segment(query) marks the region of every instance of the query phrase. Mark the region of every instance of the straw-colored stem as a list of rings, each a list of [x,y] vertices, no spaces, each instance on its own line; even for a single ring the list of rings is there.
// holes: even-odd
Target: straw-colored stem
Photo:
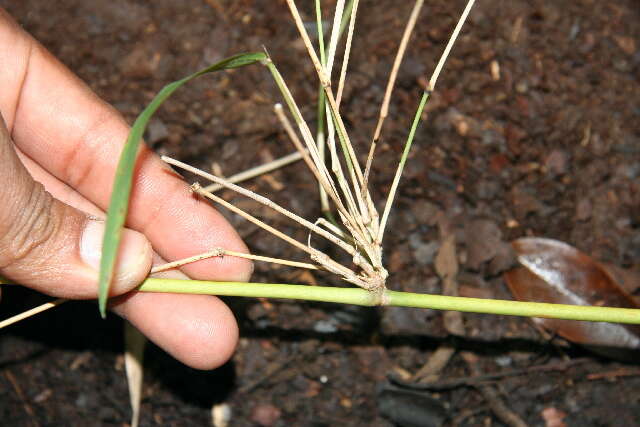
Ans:
[[[374,145],[379,139],[383,123],[388,115],[388,110],[392,93],[397,77],[398,71],[405,53],[407,46],[423,4],[425,0],[416,0],[407,23],[397,51],[389,78],[387,84],[377,123],[374,134],[372,145]]]
[[[324,187],[326,192],[331,196],[339,211],[346,212],[346,211],[339,197],[333,180],[323,160],[321,160],[316,144],[312,137],[308,126],[303,118],[299,109],[289,89],[277,68],[269,59],[265,64],[270,71],[295,121],[298,126],[314,164],[319,173],[317,176],[318,182]]]
[[[340,140],[343,152],[351,178],[353,189],[353,195],[357,203],[359,213],[352,213],[358,224],[351,226],[355,229],[362,229],[361,223],[370,224],[372,216],[370,212],[374,207],[367,189],[363,189],[364,180],[363,173],[341,117],[331,86],[330,78],[331,64],[331,55],[329,55],[328,62],[326,69],[319,61],[294,0],[286,0],[295,23],[318,75],[320,82],[324,89],[330,111],[328,115],[328,137],[329,145],[332,150],[332,164],[335,170],[340,166],[335,157],[335,149],[333,143],[333,129],[331,125],[334,124]],[[338,173],[338,180],[342,179]],[[344,182],[340,186],[344,188]],[[363,230],[364,235],[368,233]],[[334,35],[336,29],[334,25]],[[350,215],[345,215],[348,219]]]
[[[378,233],[377,241],[381,243],[384,237],[384,233],[390,210],[393,204],[396,191],[413,139],[425,105],[430,95],[433,91],[439,75],[466,19],[475,1],[476,0],[469,0],[463,12],[456,25],[441,57],[429,81],[427,88],[423,93],[420,103],[413,121],[409,135],[399,164],[386,202]]]
[[[339,114],[334,95],[331,89],[331,85],[329,77],[326,72],[324,67],[320,62],[311,42],[310,38],[297,8],[294,0],[286,0],[297,28],[302,38],[306,48],[318,75],[320,82],[324,88],[325,94],[330,107],[332,115],[337,125],[337,129],[339,133],[341,132],[347,146],[348,150],[347,160],[352,162],[361,186],[363,181],[363,175],[345,129],[344,124]]]
[[[307,149],[305,149],[289,120],[284,112],[281,103],[274,104],[274,111],[278,119],[295,147],[301,155],[309,169],[319,183],[320,187],[324,189],[323,180],[316,166],[311,158]],[[332,190],[331,192],[332,196],[334,194]]]
[[[317,128],[316,141],[321,160],[324,162],[327,143],[325,133],[325,111],[326,106],[324,88],[320,85],[318,93],[317,118]],[[327,66],[322,23],[322,16],[320,4],[320,0],[316,0],[316,17],[319,45],[320,61],[323,66]],[[350,21],[351,14],[353,9],[354,0],[349,0],[344,9],[338,32],[338,40],[339,40]],[[324,215],[331,221],[335,221],[329,206],[327,194],[322,185],[319,185],[320,191],[320,195],[321,209]],[[330,120],[328,125],[332,126]]]
[[[365,288],[366,286],[353,271],[337,262],[325,254],[294,239],[239,208],[212,193],[205,191],[197,183],[191,186],[193,191],[219,204],[237,214],[268,232],[310,255],[311,259],[317,262],[323,267],[329,271],[339,275],[345,280]]]
[[[346,76],[346,72],[348,65],[351,49],[354,30],[359,0],[355,0],[353,4],[353,8],[349,22],[349,28],[348,30],[344,56],[341,68],[336,99],[338,107],[340,106]]]
[[[504,315],[551,318],[587,321],[599,321],[619,323],[640,324],[640,309],[634,309],[556,304],[459,297],[412,293],[386,290],[378,294],[358,288],[344,288],[300,285],[233,282],[190,281],[171,279],[147,279],[138,290],[145,292],[165,292],[207,294],[227,296],[280,298],[300,300],[333,302],[367,306],[390,306],[409,307]]]
[[[0,322],[0,329],[8,326],[52,308],[56,307],[65,302],[69,300],[66,299],[58,299],[46,303],[32,309],[28,310],[6,319]]]
[[[358,225],[352,213],[354,208],[351,205],[348,191],[344,193],[346,199],[347,207],[344,206],[336,188],[333,180],[323,160],[321,160],[314,141],[311,136],[308,126],[302,117],[299,109],[280,73],[272,62],[269,61],[265,64],[271,72],[281,92],[290,111],[300,130],[314,164],[319,173],[316,177],[331,198],[342,217],[347,219],[353,228],[357,228]],[[336,174],[338,180],[342,179],[340,173]],[[335,149],[332,149],[332,157],[334,154]],[[331,126],[332,122],[328,120],[328,124]],[[344,183],[340,181],[341,189]]]
[[[224,254],[224,249],[220,248],[215,248],[214,250],[196,255],[164,264],[153,267],[150,272],[152,274],[160,272],[177,268],[184,265],[206,259],[220,256]]]
[[[325,162],[326,142],[325,138],[324,109],[325,109],[324,94],[322,87],[319,87],[318,93],[316,144],[318,148],[319,157],[323,163]],[[326,63],[326,59],[324,41],[324,34],[322,22],[321,0],[316,0],[316,19],[318,38],[318,43],[321,62],[324,66]],[[328,196],[321,182],[318,183],[320,196],[321,210],[326,216],[330,211]]]
[[[296,214],[284,208],[276,203],[265,197],[246,189],[230,183],[225,180],[167,156],[162,156],[162,160],[169,164],[176,166],[202,177],[226,187],[240,194],[250,198],[268,207],[285,216],[330,241],[340,247],[348,253],[354,255],[355,251],[353,247],[346,243],[336,236],[317,226]],[[201,189],[197,192],[204,192],[204,189]]]
[[[314,49],[310,39],[304,26],[304,23],[300,15],[294,0],[286,0],[300,34],[304,34],[303,41],[318,75],[321,83],[324,86],[330,86],[330,80],[326,74],[324,68],[324,66],[320,61]]]
[[[442,69],[455,42],[456,41],[460,31],[466,20],[469,13],[475,2],[475,0],[469,0],[462,14],[461,15],[455,28],[435,69],[435,70],[430,79],[427,90],[429,91],[433,91],[438,78]]]
[[[264,164],[253,168],[251,168],[227,178],[228,182],[236,184],[266,173],[273,171],[295,162],[303,158],[303,154],[297,151],[270,162]],[[218,184],[212,184],[205,187],[206,191],[215,192],[225,187]]]
[[[343,16],[345,1],[343,0],[337,0],[336,5],[332,27],[329,45],[329,49],[325,66],[325,71],[328,78],[330,79],[332,74],[335,57],[339,36],[340,28],[340,24]]]
[[[231,256],[238,257],[251,260],[283,265],[299,268],[317,270],[321,268],[316,265],[308,263],[296,261],[264,256],[243,253],[234,251],[227,250],[221,249],[221,256]]]

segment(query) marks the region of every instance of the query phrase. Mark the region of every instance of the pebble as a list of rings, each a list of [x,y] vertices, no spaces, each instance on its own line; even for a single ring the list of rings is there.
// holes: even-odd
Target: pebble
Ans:
[[[281,410],[278,408],[270,404],[260,404],[254,408],[251,415],[250,420],[260,426],[265,427],[269,427],[275,424],[281,416]]]
[[[169,136],[169,132],[167,127],[161,119],[153,118],[147,127],[146,138],[146,142],[150,144],[154,144],[165,139]]]
[[[544,161],[544,167],[549,175],[553,176],[565,174],[567,172],[567,168],[568,160],[566,152],[557,149],[550,152]]]
[[[438,241],[425,242],[422,238],[420,232],[414,232],[408,238],[409,245],[413,250],[413,255],[417,263],[424,266],[432,264],[439,247],[440,246]]]
[[[337,332],[338,328],[335,321],[332,319],[328,320],[321,320],[315,323],[313,327],[313,330],[318,333],[325,334],[329,334]]]

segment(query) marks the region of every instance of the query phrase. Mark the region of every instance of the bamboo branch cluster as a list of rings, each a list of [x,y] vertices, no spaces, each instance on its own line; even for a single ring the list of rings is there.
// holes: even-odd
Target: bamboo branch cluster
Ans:
[[[341,115],[340,109],[359,4],[359,0],[337,0],[329,42],[325,50],[320,2],[316,0],[319,47],[315,49],[294,0],[286,0],[289,10],[316,71],[319,82],[318,128],[315,139],[284,79],[269,56],[263,62],[274,78],[297,129],[290,122],[281,104],[274,105],[275,113],[299,154],[319,183],[322,208],[326,218],[319,218],[313,223],[297,215],[267,198],[237,185],[228,180],[211,174],[165,156],[163,160],[170,164],[193,173],[212,182],[207,188],[197,183],[191,187],[194,192],[227,208],[306,253],[315,264],[300,263],[264,257],[256,258],[306,268],[320,268],[336,274],[346,281],[367,290],[382,294],[388,274],[383,264],[382,243],[386,226],[400,178],[422,111],[454,42],[474,2],[469,1],[438,64],[420,103],[381,216],[375,206],[369,187],[369,176],[376,145],[380,137],[383,123],[388,113],[388,106],[398,70],[424,1],[416,0],[402,38],[389,79],[379,118],[363,168]],[[210,191],[213,185],[227,188],[263,204],[303,226],[310,232],[325,238],[349,254],[355,268],[344,266],[322,251],[312,247],[309,240],[306,245],[277,230],[250,214],[232,205]],[[346,27],[347,36],[336,93],[331,82],[339,39]],[[330,213],[329,203],[333,205],[338,217]]]

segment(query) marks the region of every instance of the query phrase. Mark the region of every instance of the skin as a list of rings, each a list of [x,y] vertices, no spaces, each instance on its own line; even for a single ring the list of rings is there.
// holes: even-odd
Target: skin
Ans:
[[[116,163],[130,128],[117,111],[103,101],[0,9],[0,135],[0,203],[0,274],[46,294],[67,298],[95,298],[97,294],[97,275],[80,259],[80,242],[84,229],[93,216],[103,218],[108,204]],[[211,296],[130,293],[147,276],[152,265],[208,251],[215,247],[246,252],[247,248],[234,230],[215,209],[191,194],[186,183],[145,146],[140,152],[135,174],[129,214],[119,264],[128,266],[127,274],[118,275],[112,286],[112,296],[121,295],[111,309],[131,322],[149,338],[183,363],[199,369],[212,369],[226,362],[235,349],[238,337],[237,325],[232,313],[218,298]],[[251,263],[240,258],[225,257],[207,260],[184,266],[181,272],[165,273],[177,277],[189,277],[197,279],[248,281],[252,271]]]

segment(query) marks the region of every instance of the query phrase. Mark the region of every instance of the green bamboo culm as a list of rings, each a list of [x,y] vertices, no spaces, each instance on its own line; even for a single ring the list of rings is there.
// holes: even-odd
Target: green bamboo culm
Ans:
[[[101,316],[105,318],[109,288],[113,278],[115,262],[127,214],[132,184],[133,172],[137,156],[138,149],[148,122],[159,107],[168,98],[179,88],[190,81],[202,75],[217,71],[241,67],[262,61],[267,58],[263,52],[247,53],[235,55],[203,69],[184,78],[166,85],[136,119],[125,144],[116,170],[114,184],[106,220],[105,231],[103,242],[99,278],[99,308]]]
[[[386,290],[380,294],[357,288],[346,288],[300,285],[233,282],[221,282],[169,279],[155,279],[149,278],[139,287],[139,291],[154,292],[204,294],[223,296],[280,298],[285,299],[329,302],[367,306],[389,306],[408,307],[515,316],[553,318],[557,319],[635,324],[640,324],[640,310],[610,307],[585,306],[502,300],[459,297],[402,292]]]

